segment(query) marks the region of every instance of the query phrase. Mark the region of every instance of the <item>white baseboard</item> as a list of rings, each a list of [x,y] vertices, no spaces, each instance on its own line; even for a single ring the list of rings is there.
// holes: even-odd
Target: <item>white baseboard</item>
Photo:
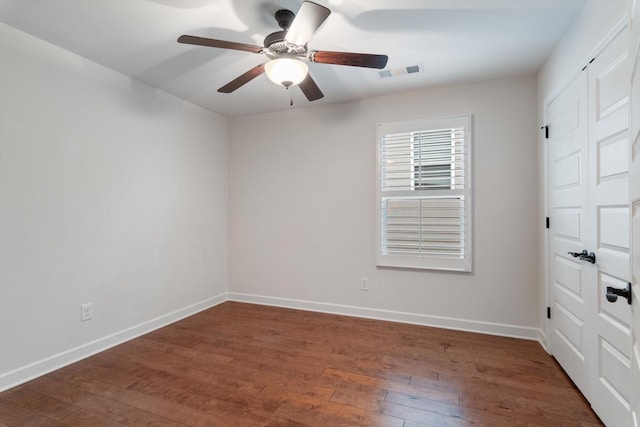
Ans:
[[[545,333],[544,329],[540,328],[538,331],[538,341],[543,348],[547,353],[551,354],[548,342],[547,334]]]
[[[135,338],[140,336],[227,301],[227,294],[223,293],[167,314],[85,344],[27,365],[0,375],[0,392],[16,386],[43,375]]]
[[[536,328],[470,320],[395,311],[362,307],[293,299],[264,296],[259,295],[229,292],[227,297],[231,301],[242,302],[319,312],[366,318],[434,327],[487,334],[492,335],[540,341],[542,330]]]

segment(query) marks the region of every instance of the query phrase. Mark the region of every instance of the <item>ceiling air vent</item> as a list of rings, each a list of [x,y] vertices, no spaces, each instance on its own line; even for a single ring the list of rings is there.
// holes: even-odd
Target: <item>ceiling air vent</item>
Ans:
[[[382,78],[394,77],[418,73],[422,72],[422,65],[412,65],[391,69],[387,69],[379,71],[379,76]]]

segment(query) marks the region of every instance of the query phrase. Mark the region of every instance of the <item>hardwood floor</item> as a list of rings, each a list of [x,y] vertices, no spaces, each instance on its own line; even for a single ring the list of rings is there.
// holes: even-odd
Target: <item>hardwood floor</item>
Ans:
[[[554,361],[536,342],[357,318],[228,302],[0,394],[0,425],[13,426],[193,425],[204,426],[468,426],[595,426],[602,425],[583,398]]]

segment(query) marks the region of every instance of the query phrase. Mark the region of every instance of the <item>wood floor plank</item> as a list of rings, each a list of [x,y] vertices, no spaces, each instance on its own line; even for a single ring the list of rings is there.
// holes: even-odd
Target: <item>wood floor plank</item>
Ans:
[[[359,408],[374,412],[379,412],[380,406],[384,401],[386,394],[386,390],[373,390],[369,391],[349,390],[340,389],[335,391],[329,400],[338,403],[348,406],[358,407]]]
[[[86,411],[91,412],[117,422],[130,426],[141,426],[154,425],[173,426],[177,427],[186,425],[168,419],[149,412],[140,410],[131,406],[81,389],[48,377],[44,377],[39,380],[34,381],[33,387],[43,393],[49,396],[54,396],[58,399],[82,409]]]
[[[361,426],[365,427],[376,426],[402,427],[404,420],[400,418],[352,407],[337,403],[302,395],[289,394],[287,400],[277,409],[276,414],[285,416],[293,420],[310,425],[325,426]]]
[[[65,418],[79,411],[80,408],[69,404],[54,397],[42,393],[29,387],[19,386],[3,394],[3,398],[21,407],[38,413],[54,420],[61,421]]]
[[[352,369],[367,375],[378,377],[404,383],[409,383],[412,376],[418,376],[424,378],[438,379],[438,373],[435,371],[429,371],[422,367],[416,368],[386,363],[381,360],[374,360],[362,358],[358,358]]]
[[[321,385],[319,385],[317,381],[312,381],[304,383],[294,383],[283,381],[279,382],[274,382],[265,387],[260,393],[259,395],[262,399],[283,401],[289,393],[293,393],[317,398],[325,400],[330,400],[332,395],[335,393],[335,389]]]
[[[380,412],[392,416],[405,419],[405,423],[423,425],[434,427],[464,427],[474,425],[478,425],[456,417],[448,417],[434,412],[426,411],[414,408],[396,404],[384,401],[380,405]]]
[[[173,345],[157,341],[151,340],[144,336],[135,339],[134,341],[136,345],[145,347],[155,352],[161,352],[174,353],[183,357],[188,360],[195,360],[208,363],[223,364],[230,362],[234,358],[232,357],[219,355],[216,354]]]
[[[362,392],[374,392],[379,390],[402,393],[438,402],[445,403],[458,406],[459,402],[459,394],[451,392],[418,387],[408,384],[391,381],[384,381],[357,373],[341,371],[335,369],[327,368],[321,377],[338,390],[354,390]]]
[[[232,302],[227,302],[98,354],[0,394],[0,426],[56,426],[151,425],[174,426],[402,426],[406,427],[515,426],[602,426],[588,404],[555,361],[536,342],[373,320]]]
[[[1,397],[0,398],[0,424],[10,427],[15,426],[63,426],[63,423],[51,418],[45,416],[35,411],[22,407]]]
[[[62,421],[67,425],[81,427],[91,427],[95,426],[114,427],[121,427],[126,425],[118,422],[117,422],[93,412],[87,411],[81,409],[67,417]]]

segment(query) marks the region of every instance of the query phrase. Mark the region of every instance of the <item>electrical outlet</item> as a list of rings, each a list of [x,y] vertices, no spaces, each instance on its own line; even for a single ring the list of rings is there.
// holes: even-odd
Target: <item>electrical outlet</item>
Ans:
[[[368,278],[361,278],[361,285],[360,290],[363,291],[368,291]]]
[[[89,320],[93,318],[93,305],[92,303],[89,303],[81,305],[81,321],[85,321]]]

